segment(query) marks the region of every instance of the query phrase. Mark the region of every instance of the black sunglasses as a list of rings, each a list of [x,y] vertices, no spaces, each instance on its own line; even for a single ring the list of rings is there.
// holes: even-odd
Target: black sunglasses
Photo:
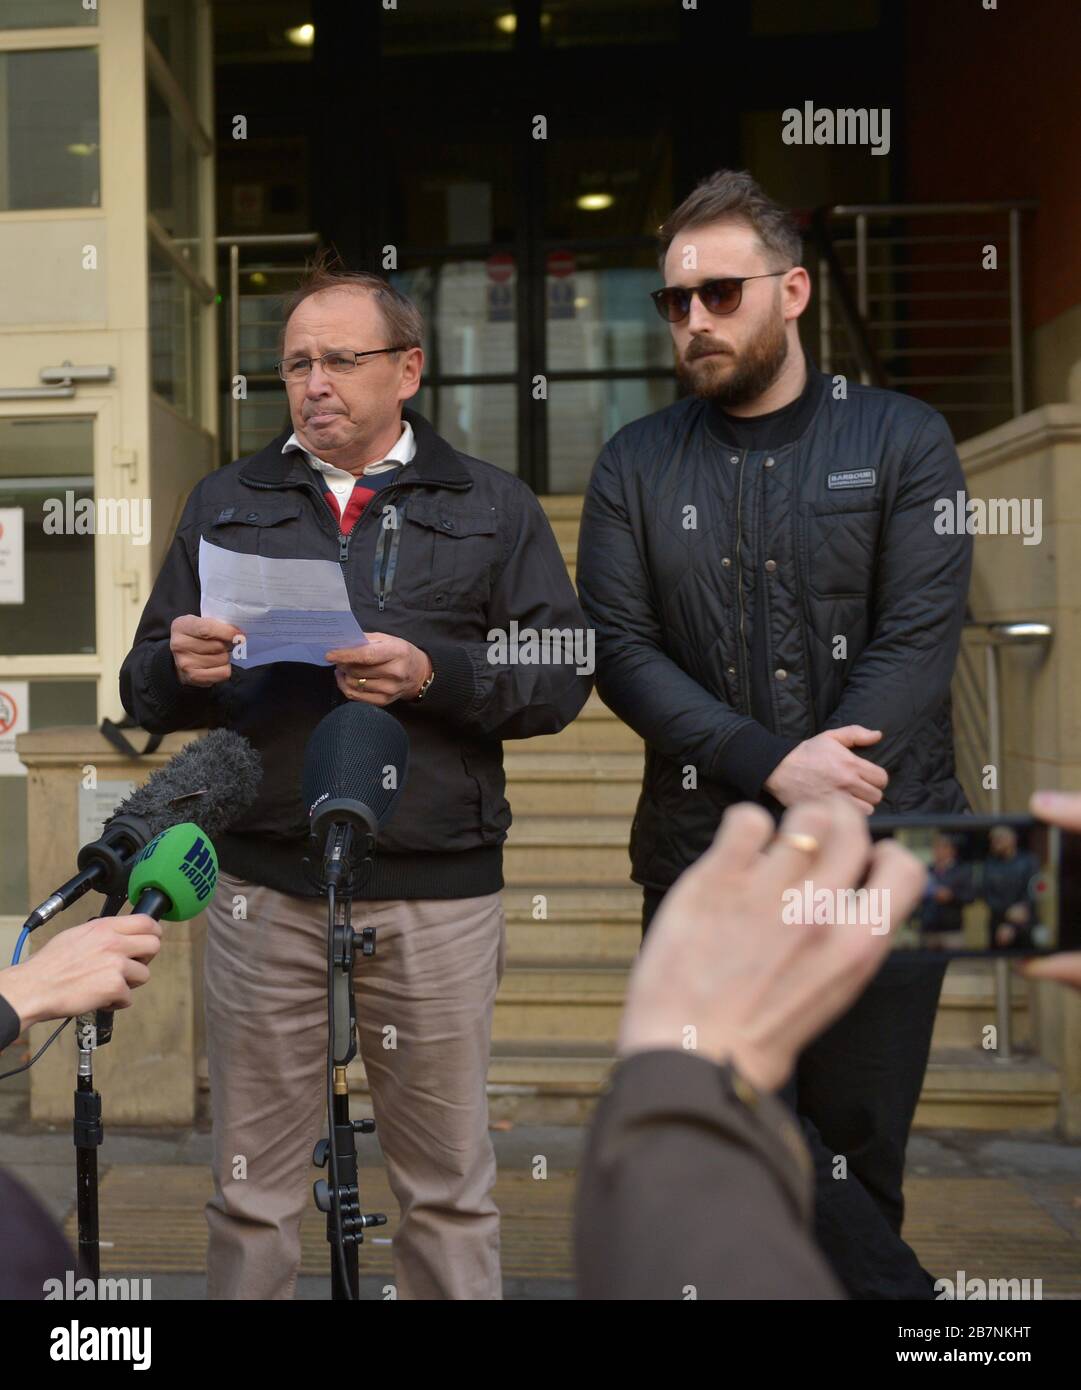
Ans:
[[[667,287],[651,292],[650,296],[662,318],[671,323],[680,322],[689,315],[693,297],[697,293],[702,304],[710,314],[721,315],[733,313],[740,307],[744,282],[760,278],[771,278],[785,274],[786,270],[753,276],[710,279],[696,286],[684,287]]]

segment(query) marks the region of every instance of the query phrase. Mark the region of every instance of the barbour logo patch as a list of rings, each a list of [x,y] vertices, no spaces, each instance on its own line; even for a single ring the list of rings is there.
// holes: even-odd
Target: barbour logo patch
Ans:
[[[862,469],[829,473],[828,478],[828,489],[861,488],[874,486],[877,471],[873,468]]]

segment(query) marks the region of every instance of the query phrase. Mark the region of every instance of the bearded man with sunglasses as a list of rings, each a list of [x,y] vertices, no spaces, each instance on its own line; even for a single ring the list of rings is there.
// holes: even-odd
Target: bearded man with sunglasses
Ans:
[[[935,502],[963,490],[964,480],[948,426],[936,411],[912,398],[819,373],[801,348],[798,325],[812,292],[796,225],[746,172],[722,171],[701,183],[660,228],[663,287],[652,298],[671,328],[676,370],[687,397],[617,432],[597,460],[585,501],[578,558],[579,597],[596,633],[597,687],[602,699],[646,741],[645,777],[631,833],[632,878],[644,888],[643,932],[679,873],[706,851],[728,805],[756,800],[775,813],[806,799],[840,792],[863,812],[960,812],[969,808],[955,774],[949,691],[961,633],[971,562],[971,538],[936,531]],[[858,1002],[802,1055],[782,1094],[798,1113],[816,1169],[816,1235],[848,1293],[857,1298],[933,1298],[933,1280],[901,1237],[904,1152],[927,1061],[944,966],[889,958]]]

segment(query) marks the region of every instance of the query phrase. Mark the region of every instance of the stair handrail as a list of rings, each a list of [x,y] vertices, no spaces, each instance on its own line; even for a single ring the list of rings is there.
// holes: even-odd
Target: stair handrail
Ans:
[[[861,303],[834,245],[829,223],[832,209],[821,206],[813,212],[809,224],[812,238],[818,252],[820,281],[823,287],[820,303],[827,303],[824,287],[828,284],[834,287],[848,339],[852,346],[864,384],[886,386],[886,376],[867,328],[866,305]],[[824,337],[820,365],[825,372],[830,370],[829,356]],[[828,338],[828,320],[824,332]]]
[[[820,250],[823,286],[836,279],[841,312],[863,380],[886,386],[885,374],[877,382],[870,367],[875,349],[866,325],[868,318],[868,219],[887,217],[920,217],[1007,214],[1008,223],[1009,273],[1009,343],[1011,410],[1015,417],[1025,410],[1021,258],[1020,254],[1021,214],[1038,208],[1036,199],[1018,198],[1005,200],[857,203],[826,205],[815,210],[809,221]],[[854,289],[833,243],[832,220],[844,218],[854,221],[856,242],[856,284]],[[829,355],[829,334],[828,307],[824,294],[821,301],[827,317],[820,325],[821,353],[825,360]],[[854,311],[859,321],[858,326],[850,321]]]
[[[994,786],[990,789],[992,814],[1000,814],[1002,810],[1002,791],[998,774],[1001,758],[1002,736],[1002,718],[999,692],[1000,686],[999,653],[1004,647],[1030,645],[1049,646],[1053,639],[1053,626],[1047,622],[1031,619],[979,621],[967,617],[964,626],[965,631],[985,645],[985,666],[987,690],[988,761],[996,772]],[[1012,979],[1009,960],[994,960],[997,1043],[994,1059],[998,1062],[1013,1061],[1011,998]]]

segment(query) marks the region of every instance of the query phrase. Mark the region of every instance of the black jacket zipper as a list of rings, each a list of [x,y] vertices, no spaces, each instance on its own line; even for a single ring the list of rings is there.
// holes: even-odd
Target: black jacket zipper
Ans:
[[[749,656],[746,645],[745,622],[745,609],[743,585],[742,548],[743,521],[742,510],[742,492],[744,471],[747,455],[745,448],[741,453],[737,489],[736,573],[739,616],[740,680],[741,697],[743,705],[743,712],[749,714],[751,709],[749,679]]]
[[[382,543],[387,533],[385,528],[376,549],[373,583],[379,611],[384,611],[388,587],[388,571],[392,581],[401,535],[401,522],[405,509],[403,505],[399,510],[396,526],[392,527],[393,534],[389,544]],[[348,558],[350,541],[374,509],[375,497],[358,519],[350,533],[346,534],[336,527],[339,549],[338,562],[344,566]],[[402,491],[404,487],[417,487],[419,483],[405,485],[398,483],[379,490],[376,496],[381,504],[378,513],[381,517],[387,498]],[[246,485],[271,490],[281,490],[281,485],[245,479]],[[306,491],[314,492],[314,488],[302,482],[301,487]]]
[[[339,549],[338,561],[343,564],[347,561],[351,539],[372,508],[370,503],[358,519],[350,533],[343,533],[339,528],[335,528],[335,533],[338,541]],[[245,479],[245,485],[270,490],[282,490],[280,485],[262,482],[251,479]],[[377,496],[381,498],[400,489],[399,485],[380,490]],[[310,487],[305,483],[298,484],[303,490],[316,495],[314,488]],[[323,494],[318,494],[321,501]]]

